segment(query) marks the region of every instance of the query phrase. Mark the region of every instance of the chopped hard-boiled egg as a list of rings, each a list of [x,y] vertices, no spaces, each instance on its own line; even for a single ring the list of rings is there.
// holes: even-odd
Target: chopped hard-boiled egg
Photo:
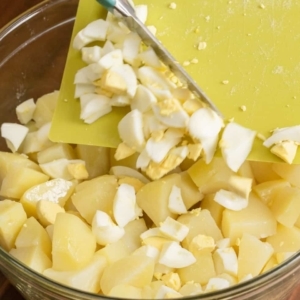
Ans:
[[[92,231],[96,238],[98,244],[101,245],[105,245],[116,242],[117,241],[122,238],[125,233],[125,232],[124,228],[119,226],[114,223],[108,214],[102,211],[97,210],[93,219],[92,224]]]
[[[214,198],[214,202],[215,201],[224,207],[229,209],[231,210],[238,211],[243,209],[247,207],[248,205],[248,199],[237,194],[237,193],[221,189],[215,194]]]
[[[159,263],[160,263],[169,267],[176,268],[183,268],[195,263],[196,260],[193,254],[189,251],[182,247],[179,243],[174,241],[175,242],[165,242],[163,245],[160,255],[159,259]]]
[[[17,117],[21,124],[26,124],[32,119],[36,106],[36,105],[33,99],[32,98],[23,102],[16,107],[16,111]]]
[[[127,225],[130,221],[132,221],[142,215],[142,211],[138,206],[136,203],[136,199],[135,190],[133,186],[126,184],[121,184],[118,188],[118,189],[114,198],[113,209],[113,214],[117,224],[121,227],[123,227]]]
[[[213,258],[215,267],[217,274],[227,273],[233,276],[237,276],[238,268],[238,261],[236,253],[232,247],[228,247],[230,248],[215,249],[217,250],[213,253]]]
[[[28,127],[15,123],[3,123],[1,126],[1,136],[6,140],[8,148],[13,152],[17,151],[24,140],[29,130]]]
[[[286,162],[290,164],[292,164],[293,161],[296,155],[298,146],[295,141],[286,140],[288,141],[282,141],[277,143],[272,147],[270,151],[277,156]]]
[[[175,220],[170,217],[166,217],[168,218],[163,222],[160,225],[159,229],[162,234],[171,239],[179,242],[183,241],[183,240],[187,235],[189,231],[189,228],[186,226]]]
[[[168,207],[171,212],[177,214],[183,214],[187,212],[187,210],[182,198],[181,191],[181,189],[175,185],[174,185],[169,196],[169,198]]]
[[[256,132],[233,122],[228,123],[223,132],[222,137],[219,144],[222,152],[223,157],[230,169],[237,172],[240,167],[246,159],[250,152],[256,135]]]

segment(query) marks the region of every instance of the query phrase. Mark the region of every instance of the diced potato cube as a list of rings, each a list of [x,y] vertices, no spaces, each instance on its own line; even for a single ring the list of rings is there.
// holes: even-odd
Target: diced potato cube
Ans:
[[[87,266],[87,264],[91,261],[96,249],[96,240],[92,232],[90,227],[79,218],[74,215],[66,213],[59,213],[56,218],[53,231],[52,250],[53,269],[57,271],[75,271]]]
[[[272,164],[272,169],[277,175],[291,183],[291,185],[295,186],[299,188],[300,188],[300,165],[291,165],[282,163],[278,163],[276,164]]]
[[[37,160],[39,164],[42,164],[50,162],[58,159],[65,158],[69,160],[75,159],[76,157],[74,150],[71,145],[63,143],[57,143],[37,153]]]
[[[0,246],[8,251],[14,247],[15,241],[21,229],[27,218],[26,214],[21,204],[17,202],[9,200],[2,200],[0,203]]]
[[[118,285],[123,284],[127,284],[132,285],[136,287],[141,288],[151,283],[154,271],[154,260],[146,256],[140,255],[132,255],[121,259],[106,267],[100,282],[101,289],[105,295],[109,294],[112,288]]]
[[[111,264],[118,260],[128,256],[133,252],[129,250],[126,245],[122,240],[118,240],[118,241],[107,245],[98,251],[104,257],[105,257],[109,265],[110,264]]]
[[[186,172],[182,172],[181,174],[180,172],[181,179],[177,186],[180,188],[183,201],[187,209],[189,209],[197,203],[203,198],[203,194],[201,194],[198,188],[192,180],[188,173]]]
[[[296,227],[292,227],[290,228],[285,226],[281,224],[278,224],[276,233],[273,235],[269,237],[265,240],[273,246],[275,253],[284,252],[289,252],[298,251],[300,248],[300,229]]]
[[[204,197],[205,198],[201,201],[200,206],[203,210],[204,209],[208,210],[215,221],[219,228],[221,227],[222,218],[223,210],[224,212],[224,207],[215,201],[214,198],[215,194],[209,194]]]
[[[139,155],[139,153],[136,153],[124,159],[120,160],[116,160],[114,156],[116,151],[116,149],[111,148],[110,151],[110,165],[111,167],[116,166],[125,166],[134,169],[136,169],[136,162]]]
[[[40,167],[35,163],[29,159],[24,155],[21,155],[17,153],[1,152],[0,150],[0,183],[6,177],[7,173],[11,168],[16,167],[27,167],[37,171],[40,171]]]
[[[92,293],[98,293],[100,290],[100,279],[103,273],[103,271],[107,264],[106,260],[100,253],[96,252],[93,256],[91,260],[88,265],[77,271],[58,271],[52,268],[48,269],[43,272],[43,275],[53,280],[71,287],[77,289]]]
[[[263,182],[253,187],[253,190],[265,204],[269,205],[270,204],[272,199],[276,196],[277,190],[281,188],[290,186],[290,184],[288,181],[281,179],[277,180],[275,180]]]
[[[201,193],[205,194],[214,193],[221,189],[228,189],[228,178],[236,173],[229,169],[225,162],[222,158],[215,157],[210,164],[206,164],[202,159],[197,162],[187,171],[191,178],[194,182],[199,188]]]
[[[247,233],[255,236],[259,238],[262,238],[270,236],[276,233],[276,220],[269,208],[262,202],[251,192],[248,205],[245,209],[238,211],[233,211],[226,208],[223,212],[222,227],[222,231],[225,236],[230,238],[232,246],[238,238],[241,238],[244,233]]]
[[[272,212],[278,222],[288,227],[293,227],[295,223],[300,215],[300,189],[292,187],[285,187],[277,189],[277,191],[270,206]]]
[[[45,253],[50,259],[51,255],[52,246],[50,238],[47,232],[43,227],[34,217],[29,217],[23,225],[22,228],[17,237],[15,243],[16,249],[21,248],[35,246],[39,246],[44,253]]]
[[[25,154],[31,154],[45,149],[55,144],[48,138],[48,137],[50,129],[51,123],[46,123],[36,131],[29,132],[26,136],[19,150],[20,151]]]
[[[174,185],[178,185],[180,183],[181,177],[179,174],[171,174],[161,179],[148,183],[141,188],[137,194],[136,197],[138,205],[139,205],[155,224],[157,227],[162,222],[168,217],[174,218],[176,215],[171,212],[168,207],[169,200],[169,196]]]
[[[75,187],[73,183],[69,181],[62,179],[55,179],[36,185],[27,190],[23,195],[20,200],[28,216],[33,216],[38,219],[37,208],[37,203],[42,200],[53,202],[59,204],[62,208],[73,192]]]
[[[37,214],[39,222],[45,227],[55,224],[55,220],[58,213],[64,213],[65,211],[63,207],[62,207],[57,203],[45,200],[41,200],[37,202]]]
[[[86,164],[86,168],[88,172],[89,176],[89,179],[92,179],[98,176],[100,176],[108,173],[110,167],[110,163],[109,158],[110,150],[109,148],[101,147],[86,145],[77,145],[76,147],[76,151],[78,158],[84,160]]]
[[[113,210],[113,200],[117,190],[118,185],[116,177],[111,175],[102,175],[104,176],[97,177],[91,180],[83,182],[76,186],[75,192],[72,196],[72,201],[74,205],[79,212],[86,220],[90,225],[92,222],[92,220],[97,210],[103,211],[111,215]]]
[[[212,254],[208,251],[203,250],[195,254],[196,262],[188,267],[182,268],[177,271],[180,277],[182,284],[182,285],[188,282],[196,282],[201,284],[202,285],[207,284],[207,283],[211,277],[215,277],[216,275]]]
[[[142,245],[149,245],[158,249],[158,250],[162,250],[163,247],[165,243],[169,242],[173,241],[172,240],[165,237],[153,236],[146,238],[142,241]]]
[[[253,183],[253,186],[256,183],[254,174],[251,166],[251,162],[247,160],[241,165],[237,173],[239,176],[248,178],[252,179]]]
[[[19,167],[14,167],[9,169],[5,178],[3,179],[2,184],[0,191],[0,195],[9,198],[20,199],[25,192],[30,188],[34,186],[47,181],[49,177],[41,172],[35,170],[27,167],[23,167],[17,166]]]
[[[16,258],[33,270],[38,272],[41,273],[52,266],[52,263],[50,259],[41,248],[39,245],[37,246],[32,246],[19,248],[15,249],[11,249],[9,253]]]
[[[275,255],[272,255],[271,257],[265,265],[261,272],[261,274],[270,270],[273,268],[278,265],[278,263],[276,259]]]
[[[114,286],[109,293],[108,296],[113,297],[121,298],[136,299],[143,299],[142,296],[142,289],[140,288],[135,287],[131,285],[125,284],[119,284],[121,285]]]
[[[263,268],[272,256],[274,252],[273,247],[268,243],[260,241],[258,238],[249,234],[243,234],[243,235],[240,241],[238,257],[238,279],[240,280],[246,276],[250,274],[254,277],[260,274]]]
[[[272,164],[267,162],[260,162],[252,161],[250,162],[252,170],[254,177],[258,184],[259,183],[280,179],[280,176],[279,176],[274,172],[272,168]]]
[[[212,217],[210,212],[206,209],[200,210],[202,209],[196,209],[192,211],[182,215],[177,219],[177,221],[187,226],[189,229],[188,235],[186,237],[182,242],[183,246],[188,249],[190,244],[195,236],[199,235],[203,235],[212,237],[215,242],[223,238],[221,231]]]
[[[44,95],[38,99],[37,98],[36,104],[36,108],[33,115],[33,119],[36,123],[36,126],[39,128],[46,123],[51,122],[52,118],[56,105],[58,99],[59,93],[58,91],[54,91],[54,92]]]
[[[147,230],[147,227],[145,222],[143,218],[142,218],[131,221],[123,228],[125,229],[125,233],[121,239],[121,240],[131,252],[132,252],[141,246],[141,242],[140,235]]]

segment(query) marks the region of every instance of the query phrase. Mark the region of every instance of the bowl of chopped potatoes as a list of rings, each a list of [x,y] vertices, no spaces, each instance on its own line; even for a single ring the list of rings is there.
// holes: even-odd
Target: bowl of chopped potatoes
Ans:
[[[0,110],[1,132],[0,171],[0,270],[26,299],[176,299],[298,299],[291,296],[300,282],[300,170],[298,166],[281,163],[263,163],[244,160],[237,171],[233,171],[222,157],[216,156],[208,162],[200,155],[185,157],[175,169],[157,178],[152,178],[135,166],[139,155],[133,152],[127,157],[117,157],[116,149],[52,142],[48,137],[52,118],[56,105],[78,3],[78,0],[48,0],[30,10],[0,30]],[[93,54],[101,48],[94,48],[85,52]],[[190,149],[199,150],[194,144]]]

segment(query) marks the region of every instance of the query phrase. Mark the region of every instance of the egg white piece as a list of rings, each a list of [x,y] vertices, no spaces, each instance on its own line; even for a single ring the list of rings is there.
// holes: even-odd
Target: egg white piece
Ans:
[[[121,50],[120,49],[116,49],[110,52],[109,52],[101,57],[101,58],[98,62],[100,66],[107,70],[114,66],[118,66],[123,64],[123,54]]]
[[[125,232],[124,228],[120,227],[113,222],[109,215],[102,211],[97,210],[94,216],[92,223],[92,231],[95,237],[98,244],[101,245],[105,245],[116,242],[120,239],[122,238],[125,233]]]
[[[92,84],[76,84],[75,87],[75,98],[77,98],[81,97],[81,96],[89,93],[93,93],[95,92],[95,88],[97,88]]]
[[[146,5],[137,5],[134,7],[136,15],[143,24],[145,24],[148,16],[148,6]]]
[[[110,168],[109,174],[115,175],[115,176],[120,178],[125,177],[130,177],[135,178],[146,184],[147,183],[151,181],[138,171],[129,167],[123,166],[114,166]]]
[[[80,119],[82,119],[85,123],[90,124],[94,122],[101,117],[111,112],[112,108],[110,103],[110,99],[108,97],[101,95],[95,95],[89,99],[90,100],[85,103],[81,102],[81,108]],[[84,101],[82,99],[84,99],[82,96],[80,101]]]
[[[233,276],[237,276],[238,268],[238,259],[236,253],[232,247],[227,247],[229,248],[218,249],[217,248],[213,254],[213,258],[215,267],[217,274],[227,273]]]
[[[89,65],[80,69],[76,72],[74,80],[74,84],[92,84],[93,81],[99,78],[103,74],[96,73]]]
[[[155,294],[154,299],[157,299],[178,298],[183,296],[180,293],[173,289],[165,285],[161,285],[160,287]]]
[[[158,57],[152,48],[148,48],[142,52],[138,54],[138,58],[147,66],[148,66],[159,69],[160,68],[162,67],[162,63],[160,61]]]
[[[151,159],[148,155],[145,149],[143,150],[142,150],[137,159],[136,164],[136,168],[139,169],[143,170],[144,171],[148,166],[151,161]]]
[[[32,119],[36,106],[36,105],[33,99],[32,98],[23,102],[16,107],[16,111],[17,117],[21,124],[26,124]]]
[[[107,40],[104,45],[102,49],[102,56],[103,56],[113,51],[114,49],[115,51],[115,48],[113,44],[110,40]]]
[[[141,151],[143,150],[145,144],[145,140],[143,130],[143,118],[142,113],[135,109],[130,112],[124,116],[121,120],[118,125],[118,130],[120,137],[127,145],[136,150]]]
[[[263,145],[268,148],[275,144],[276,144],[282,141],[288,141],[288,140],[300,143],[300,125],[295,126],[289,127],[288,127],[275,130],[272,135],[272,136],[267,139],[263,142]]]
[[[219,134],[224,125],[223,121],[212,109],[208,108],[201,108],[192,114],[189,120],[188,129],[189,132],[192,137],[201,142],[205,156],[206,163],[211,162],[216,149],[219,138]]]
[[[187,210],[181,195],[181,189],[175,185],[174,185],[169,196],[168,207],[171,212],[177,214],[183,214],[187,212]]]
[[[206,287],[205,291],[207,292],[219,290],[227,288],[230,286],[230,282],[227,280],[223,278],[212,277],[214,278],[210,278],[206,286]]]
[[[89,37],[84,34],[84,29],[80,31],[79,31],[75,37],[73,41],[73,48],[79,50],[80,50],[85,46],[92,42],[93,40],[93,39]]]
[[[82,55],[82,59],[85,63],[90,64],[95,63],[99,61],[102,55],[102,48],[98,46],[95,46],[91,47],[83,47],[81,50]]]
[[[137,109],[141,112],[143,113],[148,111],[151,110],[153,104],[157,102],[157,100],[153,93],[147,88],[146,87],[142,85],[138,85],[136,91],[136,92],[131,102],[131,109]]]
[[[117,20],[116,21],[108,22],[110,23],[107,34],[107,39],[112,42],[112,43],[117,44],[123,43],[124,39],[125,39],[126,35],[130,33],[130,30],[122,23]],[[121,27],[120,25],[121,23]]]
[[[177,128],[186,128],[187,125],[189,120],[189,116],[186,111],[182,108],[180,102],[176,99],[172,99],[171,101],[169,99],[156,103],[155,102],[152,106],[153,111],[158,120],[160,121],[167,126]],[[171,102],[173,103],[169,104],[164,105],[164,102]],[[165,113],[164,112],[164,111],[169,111]]]
[[[183,241],[183,240],[187,235],[189,231],[189,227],[177,221],[170,217],[166,217],[168,218],[163,222],[160,225],[159,229],[162,234],[171,239],[179,242]]]
[[[3,123],[1,126],[1,135],[6,141],[8,146],[12,152],[16,152],[17,151],[24,140],[29,130],[26,126],[15,123]]]
[[[153,68],[149,66],[144,66],[139,68],[137,72],[138,76],[138,78],[141,82],[143,85],[155,87],[155,89],[164,90],[162,91],[166,90],[170,92],[170,90],[176,87],[175,84],[165,77],[164,74]]]
[[[144,125],[143,130],[145,138],[148,139],[153,132],[164,131],[168,128],[167,127],[166,125],[161,123],[155,116],[152,110],[143,113],[143,121]]]
[[[126,37],[123,43],[123,50],[122,48],[124,61],[132,66],[138,67],[140,63],[140,60],[138,59],[138,55],[141,45],[141,39],[137,33],[131,32],[126,36]]]
[[[162,138],[162,139],[158,141],[153,138],[149,138],[146,144],[146,150],[148,155],[154,162],[159,163],[164,159],[170,150],[180,142],[182,137],[183,137],[183,131],[172,128],[169,128],[165,133]]]
[[[117,224],[121,227],[123,227],[127,225],[130,221],[132,221],[141,215],[142,213],[141,209],[137,206],[136,199],[135,190],[133,186],[126,184],[121,184],[118,188],[114,198],[113,205],[113,214]]]
[[[183,268],[188,266],[191,265],[196,262],[196,258],[194,257],[192,253],[182,247],[181,247],[179,243],[174,241],[175,242],[168,242],[164,243],[164,244],[161,251],[159,259],[159,263],[168,266],[166,267],[177,268]]]
[[[248,205],[248,199],[237,194],[233,192],[221,189],[216,193],[214,197],[214,201],[215,201],[224,207],[231,210],[238,211],[243,209],[247,207]]]
[[[133,98],[136,92],[137,86],[137,78],[135,73],[133,69],[130,65],[126,64],[121,64],[123,65],[115,65],[111,67],[110,71],[114,72],[120,76],[124,81],[126,83],[127,89],[127,94],[128,94],[130,98]]]
[[[122,107],[130,105],[130,99],[128,95],[116,95],[116,94],[112,96],[110,103],[112,106],[121,107]]]
[[[94,41],[105,41],[107,34],[107,33],[109,26],[109,22],[106,21],[102,19],[99,19],[89,23],[83,30],[83,34],[87,37],[92,39]]]
[[[251,151],[256,134],[256,132],[233,122],[228,123],[223,132],[219,145],[221,149],[223,157],[225,161],[229,168],[235,172],[237,172],[240,167],[244,162],[248,156]]]

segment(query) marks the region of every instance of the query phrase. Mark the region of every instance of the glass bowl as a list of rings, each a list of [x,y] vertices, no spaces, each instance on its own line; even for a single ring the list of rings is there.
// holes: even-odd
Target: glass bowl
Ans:
[[[1,93],[0,104],[0,122],[16,122],[15,108],[19,103],[30,98],[36,98],[55,89],[59,89],[77,7],[78,0],[48,0],[29,10],[0,31],[0,89]],[[208,300],[229,299],[289,299],[295,288],[299,284],[300,272],[300,252],[269,272],[253,279],[225,290],[191,297],[184,299],[204,299]],[[111,298],[79,291],[59,284],[47,279],[26,267],[0,248],[0,269],[10,281],[26,299],[34,300],[67,299],[81,299],[98,300]],[[0,150],[7,150],[3,139],[0,145]]]

